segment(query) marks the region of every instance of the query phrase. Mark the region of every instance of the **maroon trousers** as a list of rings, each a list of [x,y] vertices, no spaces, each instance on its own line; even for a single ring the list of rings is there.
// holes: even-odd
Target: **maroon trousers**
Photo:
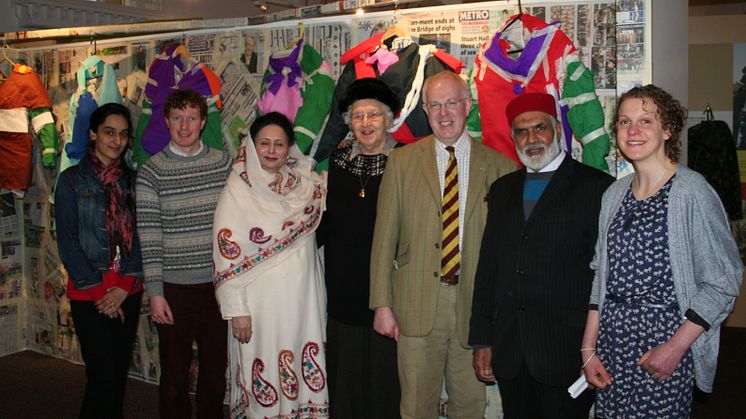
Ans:
[[[189,285],[180,285],[164,283],[164,296],[173,314],[174,325],[158,324],[161,371],[159,390],[159,413],[161,418],[172,418],[176,419],[191,418],[191,405],[188,393],[190,370],[193,357],[193,341],[197,341],[198,379],[196,393],[197,418],[211,419],[223,417],[223,404],[226,387],[227,341],[227,322],[221,318],[212,283]]]

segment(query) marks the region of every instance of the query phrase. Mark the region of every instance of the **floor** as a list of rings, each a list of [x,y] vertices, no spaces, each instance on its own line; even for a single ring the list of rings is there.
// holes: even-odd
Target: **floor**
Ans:
[[[0,378],[2,385],[0,392],[0,419],[64,419],[77,417],[79,405],[84,391],[85,379],[85,367],[29,351],[25,351],[0,358]],[[746,328],[728,328],[723,331],[720,356],[713,394],[696,393],[692,418],[700,419],[726,419],[746,418]],[[130,378],[127,389],[125,404],[125,418],[142,419],[157,418],[157,386]]]

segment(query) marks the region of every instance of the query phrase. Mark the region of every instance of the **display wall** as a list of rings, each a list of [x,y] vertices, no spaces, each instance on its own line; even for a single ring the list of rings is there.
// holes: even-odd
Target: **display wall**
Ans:
[[[264,71],[271,54],[291,46],[301,36],[323,56],[336,79],[342,70],[340,59],[343,53],[372,35],[395,24],[405,32],[404,42],[432,44],[463,61],[466,73],[470,72],[480,47],[503,26],[508,17],[518,12],[516,2],[501,1],[376,13],[360,16],[337,16],[285,21],[255,26],[192,30],[188,28],[159,34],[138,33],[132,26],[81,28],[80,34],[97,33],[85,42],[67,43],[62,39],[44,38],[44,31],[35,34],[45,46],[32,46],[15,43],[6,51],[13,61],[27,64],[39,74],[53,103],[53,111],[60,140],[69,135],[71,123],[68,119],[69,100],[78,87],[74,76],[83,61],[95,53],[113,66],[122,97],[137,121],[142,113],[147,67],[156,55],[171,46],[185,45],[192,60],[203,63],[216,73],[222,80],[220,124],[226,147],[234,151],[253,120]],[[57,171],[41,168],[37,141],[34,184],[23,197],[6,190],[0,191],[0,241],[3,247],[0,262],[0,356],[22,350],[29,349],[80,363],[80,355],[65,294],[67,278],[57,253],[54,232],[53,204],[48,200]],[[523,1],[523,11],[549,22],[560,21],[560,28],[574,43],[585,66],[593,71],[596,90],[608,122],[613,112],[617,94],[635,85],[651,82],[651,57],[648,0],[594,1]],[[145,304],[142,310],[131,375],[156,383],[159,375],[157,335]],[[629,168],[613,154],[607,159],[613,172],[625,173]],[[150,32],[169,31],[169,22],[155,25],[140,25]],[[127,37],[105,39],[114,33],[130,33]],[[493,402],[491,416],[498,417],[497,402]],[[8,64],[3,63],[0,70],[7,74]]]
[[[732,16],[692,16],[689,20],[689,63],[690,71],[688,83],[690,92],[689,100],[690,108],[690,124],[695,124],[704,119],[704,107],[709,103],[714,111],[715,119],[725,121],[733,131],[735,114],[734,101],[737,91],[745,89],[742,79],[746,65],[746,32],[742,31],[746,23],[746,15],[734,15]],[[733,312],[726,321],[726,326],[735,327],[746,327],[746,288],[746,281],[741,287],[741,297],[737,299]],[[738,220],[733,226],[742,257],[746,251],[746,220]],[[746,150],[738,149],[743,200],[746,181]]]

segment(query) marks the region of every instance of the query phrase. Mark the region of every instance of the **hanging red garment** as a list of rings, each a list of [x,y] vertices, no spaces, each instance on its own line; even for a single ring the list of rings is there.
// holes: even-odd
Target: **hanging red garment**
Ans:
[[[604,116],[602,107],[595,93],[595,86],[592,73],[580,61],[577,50],[570,39],[559,28],[559,23],[548,24],[542,20],[527,14],[513,16],[505,27],[517,19],[516,25],[522,25],[527,41],[519,56],[514,57],[509,54],[511,46],[498,31],[478,52],[471,75],[477,91],[481,122],[482,143],[519,162],[510,133],[510,128],[505,113],[506,106],[513,98],[524,93],[538,92],[553,95],[557,104],[557,114],[562,125],[562,143],[565,151],[572,155],[572,140],[574,135],[583,147],[583,163],[608,172],[608,167],[605,158],[609,151],[609,137],[604,127]]]
[[[42,162],[46,167],[56,167],[56,157],[58,142],[54,120],[51,111],[52,103],[38,75],[29,66],[17,64],[7,79],[0,86],[0,187],[13,190],[26,190],[32,183],[32,133],[38,135],[43,145]]]

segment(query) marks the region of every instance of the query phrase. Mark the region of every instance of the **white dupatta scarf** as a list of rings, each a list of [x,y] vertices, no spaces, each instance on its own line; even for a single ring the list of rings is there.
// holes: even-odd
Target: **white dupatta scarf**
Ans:
[[[291,147],[287,163],[276,173],[270,173],[261,168],[252,139],[248,136],[242,144],[225,187],[220,196],[214,217],[213,236],[214,283],[224,319],[251,314],[241,301],[232,301],[235,296],[227,295],[221,296],[221,284],[239,279],[247,285],[258,278],[256,274],[264,264],[280,263],[284,255],[310,238],[318,226],[325,207],[326,179],[314,171],[312,158],[303,155],[295,145]]]
[[[323,348],[325,337],[325,292],[322,269],[317,252],[313,234],[319,224],[325,206],[326,180],[312,170],[312,161],[293,146],[287,163],[276,173],[269,173],[261,168],[252,140],[248,137],[243,144],[215,210],[213,252],[216,292],[222,316],[227,319],[252,315],[253,337],[247,344],[240,344],[233,337],[229,338],[231,417],[285,417],[302,410],[308,419],[327,419],[329,409]]]

